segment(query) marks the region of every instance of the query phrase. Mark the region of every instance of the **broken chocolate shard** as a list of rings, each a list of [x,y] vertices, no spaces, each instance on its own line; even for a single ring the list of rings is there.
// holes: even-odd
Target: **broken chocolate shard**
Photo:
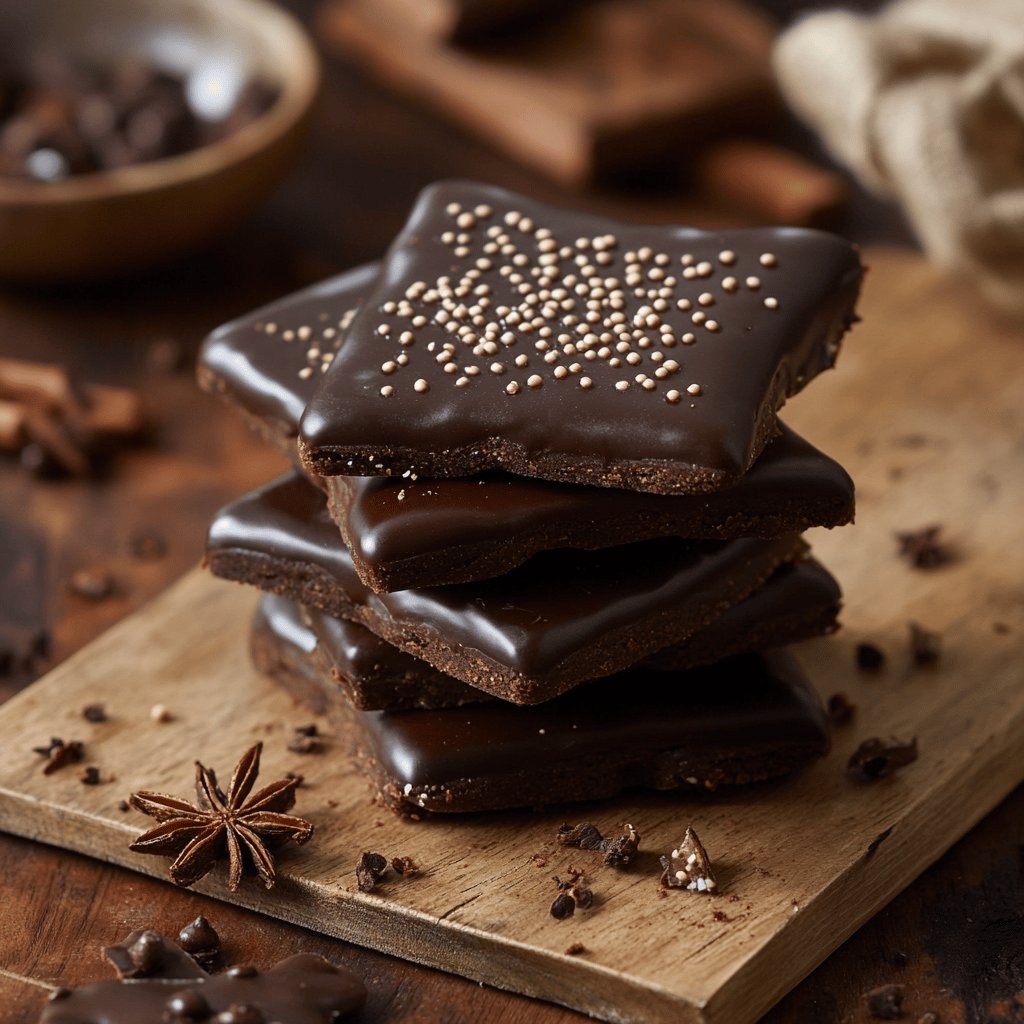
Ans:
[[[387,255],[375,286],[355,316],[301,421],[300,454],[314,474],[464,476],[492,468],[537,478],[666,494],[713,492],[743,476],[777,430],[777,409],[834,360],[850,322],[863,271],[854,246],[834,236],[798,229],[704,232],[680,227],[641,227],[563,210],[491,186],[446,181],[426,188]],[[494,313],[469,313],[483,296]]]
[[[144,978],[167,979],[183,979],[204,978],[207,974],[181,948],[152,929],[143,929],[132,932],[122,943],[113,945],[104,949],[104,954],[115,969],[119,979],[139,979]]]
[[[575,826],[564,824],[560,826],[556,838],[561,845],[602,853],[605,864],[618,868],[627,868],[635,857],[640,838],[636,830],[628,823],[623,826],[625,833],[613,839],[604,838],[596,827],[588,821]]]
[[[907,742],[892,738],[884,740],[874,736],[863,741],[850,757],[846,771],[853,777],[866,781],[870,781],[887,776],[899,768],[917,761],[918,750],[916,737]]]
[[[897,532],[895,536],[898,544],[899,554],[912,568],[936,568],[951,561],[951,552],[941,539],[942,526],[936,524],[918,530],[907,532]]]
[[[718,885],[707,853],[695,831],[689,826],[678,848],[673,850],[669,856],[660,858],[663,871],[661,882],[662,887],[686,889],[691,892],[713,894],[717,891]]]
[[[371,852],[363,852],[360,857],[355,869],[359,891],[366,893],[372,892],[387,873],[389,865],[387,860],[382,854]]]

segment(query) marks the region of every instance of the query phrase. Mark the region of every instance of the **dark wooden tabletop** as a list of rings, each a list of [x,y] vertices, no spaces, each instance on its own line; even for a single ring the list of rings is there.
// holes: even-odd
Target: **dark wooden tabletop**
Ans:
[[[272,475],[282,464],[218,403],[196,389],[191,371],[201,336],[218,323],[305,284],[380,254],[421,185],[444,176],[472,176],[557,199],[565,194],[410,105],[394,99],[336,60],[327,59],[325,91],[307,152],[286,185],[246,227],[203,256],[127,284],[43,292],[0,291],[0,354],[65,363],[80,380],[129,385],[142,390],[154,430],[145,443],[117,456],[99,480],[46,482],[27,475],[13,459],[0,458],[0,626],[21,637],[45,629],[50,654],[12,667],[0,680],[1,700],[144,603],[200,559],[207,521],[221,503]],[[0,1021],[19,1024],[35,1021],[49,986],[78,984],[105,975],[98,950],[140,925],[173,932],[201,912],[221,931],[228,960],[266,964],[297,950],[315,951],[364,975],[370,992],[365,1022],[423,1021],[564,1024],[583,1019],[576,1014],[379,955],[115,868],[17,838],[0,835]],[[907,1020],[934,1010],[941,1022],[1024,1022],[1024,793],[1021,788],[828,959],[765,1018],[773,1024],[868,1020],[864,992],[889,982],[905,985]],[[66,581],[79,568],[110,572],[117,586],[101,601],[71,593]],[[646,207],[637,194],[590,196],[586,201],[629,213]],[[140,559],[132,541],[147,530],[167,541],[164,554]],[[894,223],[892,213],[851,223],[853,236],[870,241],[877,223]],[[669,196],[661,204],[686,212],[688,199]],[[176,345],[184,356],[177,370],[164,358]],[[297,0],[291,6],[308,17],[313,4]]]

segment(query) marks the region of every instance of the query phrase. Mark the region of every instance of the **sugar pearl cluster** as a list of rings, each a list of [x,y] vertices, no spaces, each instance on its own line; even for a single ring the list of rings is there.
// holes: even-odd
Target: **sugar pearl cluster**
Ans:
[[[762,276],[779,264],[774,253],[761,253],[757,268],[741,268],[738,254],[724,249],[712,259],[689,253],[673,256],[646,246],[622,252],[615,234],[557,239],[552,230],[515,209],[497,213],[486,203],[469,208],[453,201],[444,209],[447,223],[436,241],[451,250],[450,272],[431,281],[415,280],[401,295],[382,303],[376,331],[382,342],[380,395],[391,398],[401,387],[422,394],[439,385],[436,373],[425,375],[421,345],[457,389],[478,387],[495,378],[508,397],[553,386],[650,393],[673,405],[702,394],[701,382],[685,379],[685,347],[713,341],[723,329],[730,299],[740,293],[766,291]],[[764,309],[777,311],[780,302],[772,295],[763,297]]]
[[[295,363],[303,363],[296,373],[301,380],[309,380],[317,373],[325,373],[335,358],[343,340],[344,334],[355,315],[357,309],[353,308],[346,311],[337,319],[327,312],[321,312],[314,323],[304,323],[293,326],[284,326],[274,321],[259,322],[255,326],[256,330],[266,335],[276,337],[284,344],[298,346]]]

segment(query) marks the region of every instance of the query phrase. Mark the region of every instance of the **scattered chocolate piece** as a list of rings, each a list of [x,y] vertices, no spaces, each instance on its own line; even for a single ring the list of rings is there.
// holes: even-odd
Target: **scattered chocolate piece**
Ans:
[[[150,710],[150,718],[154,721],[160,723],[166,723],[172,721],[174,717],[170,710],[164,704],[154,704]]]
[[[180,798],[146,791],[133,793],[129,800],[135,809],[156,819],[160,824],[136,839],[128,848],[136,852],[176,856],[170,867],[170,878],[178,885],[189,886],[205,876],[222,856],[226,847],[229,865],[228,885],[231,892],[237,891],[245,867],[251,863],[267,889],[273,887],[277,876],[271,852],[289,840],[301,845],[313,836],[313,826],[307,821],[285,813],[295,802],[296,780],[282,780],[265,787],[247,800],[258,775],[262,743],[257,743],[244,754],[235,769],[226,794],[219,788],[214,771],[196,762],[196,806]]]
[[[83,718],[92,723],[99,723],[106,722],[108,719],[105,708],[103,704],[96,703],[85,706],[82,711]]]
[[[379,853],[363,852],[360,857],[355,870],[359,891],[367,893],[372,892],[388,871],[388,863],[385,857]]]
[[[940,541],[942,526],[936,524],[912,532],[897,532],[895,536],[899,547],[899,555],[915,568],[934,568],[947,563],[950,559],[950,551]]]
[[[195,920],[184,926],[179,932],[178,941],[182,949],[191,956],[203,969],[208,969],[216,960],[220,951],[220,940],[219,935],[207,919],[199,915]]]
[[[909,622],[911,653],[914,664],[923,667],[931,667],[938,663],[941,651],[941,638],[938,634],[927,629],[915,622]]]
[[[79,776],[80,781],[86,785],[98,785],[101,781],[100,773],[98,768],[94,766],[87,766],[80,771]]]
[[[830,719],[834,725],[839,726],[848,724],[856,713],[856,705],[851,702],[845,693],[837,692],[828,698],[827,708]]]
[[[901,1019],[904,1015],[902,1007],[905,991],[902,985],[889,984],[878,987],[868,992],[865,997],[869,1014],[876,1019],[892,1020]]]
[[[84,569],[74,572],[68,582],[68,589],[77,596],[90,600],[97,601],[104,600],[113,594],[115,587],[113,576],[108,572],[101,570],[90,570]]]
[[[848,774],[863,780],[871,781],[888,775],[896,769],[916,761],[918,756],[918,750],[916,737],[907,742],[893,738],[883,740],[874,736],[863,741],[850,757],[847,767]]]
[[[404,877],[412,877],[418,874],[419,870],[412,858],[405,856],[393,858],[391,862],[392,869],[398,874]]]
[[[314,737],[318,736],[318,729],[316,723],[311,723],[306,725],[294,727],[294,732],[301,736],[310,737]]]
[[[582,955],[587,953],[586,947],[581,943],[575,942],[568,947],[565,951],[565,955],[574,956]]]
[[[167,542],[160,534],[151,530],[144,530],[134,533],[129,540],[129,551],[133,558],[142,561],[151,561],[163,558],[167,552]]]
[[[128,812],[132,808],[128,801],[123,799],[118,802],[117,808],[120,812],[124,813]]]
[[[204,977],[204,972],[178,947],[150,928],[133,932],[120,944],[116,944],[104,949],[104,954],[115,969],[120,980],[133,980],[147,978],[178,979],[195,979]]]
[[[52,737],[48,746],[32,748],[34,752],[46,758],[47,761],[43,768],[43,775],[49,775],[68,764],[80,762],[84,755],[84,747],[80,741],[74,740],[66,742],[59,737]]]
[[[856,650],[856,663],[859,670],[866,672],[878,672],[885,666],[886,656],[882,650],[873,644],[864,642],[857,645]]]
[[[714,910],[712,913],[712,918],[717,922],[727,922],[731,920],[725,912],[720,910]]]
[[[561,845],[589,851],[598,851],[604,855],[604,862],[610,866],[622,869],[628,867],[634,858],[640,841],[640,836],[630,823],[624,824],[625,833],[614,839],[605,839],[593,823],[585,822],[578,825],[563,824],[559,828],[556,838]]]
[[[293,738],[287,745],[287,750],[293,753],[300,754],[307,754],[319,752],[321,748],[320,738],[300,733]]]
[[[661,885],[667,888],[682,888],[690,891],[710,894],[717,891],[717,884],[709,858],[697,834],[692,828],[688,827],[678,848],[673,850],[670,856],[659,859],[663,869]]]
[[[558,891],[550,907],[550,915],[559,921],[572,916],[577,908],[587,909],[593,905],[593,891],[584,885],[585,879],[582,873],[570,867],[568,879],[563,880],[556,876],[552,878]]]

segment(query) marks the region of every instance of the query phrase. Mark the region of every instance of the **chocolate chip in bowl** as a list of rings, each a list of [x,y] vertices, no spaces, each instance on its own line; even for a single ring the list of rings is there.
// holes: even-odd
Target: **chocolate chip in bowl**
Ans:
[[[42,5],[6,5],[0,13],[0,226],[5,242],[0,257],[0,280],[41,283],[103,278],[140,270],[179,256],[224,232],[251,210],[281,178],[296,153],[318,85],[318,62],[310,41],[294,19],[266,0],[59,0]]]

